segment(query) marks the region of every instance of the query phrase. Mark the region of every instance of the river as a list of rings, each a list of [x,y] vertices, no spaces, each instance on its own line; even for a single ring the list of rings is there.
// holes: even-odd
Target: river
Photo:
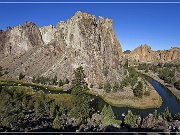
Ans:
[[[138,114],[144,117],[148,115],[149,113],[153,113],[156,109],[158,111],[156,112],[161,112],[165,110],[166,107],[168,107],[171,113],[174,114],[180,112],[180,101],[165,87],[156,81],[149,77],[146,77],[147,80],[154,88],[159,94],[162,98],[163,102],[160,108],[141,109],[137,109],[126,107],[119,107],[111,106],[117,119],[121,119],[122,117],[122,113],[126,113],[125,114],[130,110],[135,114]],[[49,90],[46,88],[41,86],[30,84],[20,84],[20,86],[23,86],[30,87],[35,90],[37,91],[41,91],[47,94],[53,93],[57,94],[68,93],[70,94],[71,92],[70,91],[54,90]],[[108,105],[106,102],[99,97],[97,96],[92,96],[94,107],[95,105],[95,110],[101,112],[101,111],[105,104]],[[0,86],[19,86],[18,82],[13,84],[1,84]]]
[[[126,113],[125,114],[130,110],[134,113],[132,114],[138,114],[144,117],[148,115],[149,113],[153,113],[156,109],[158,111],[156,112],[161,112],[165,110],[166,107],[168,107],[171,114],[175,114],[179,112],[180,112],[180,101],[165,87],[153,79],[148,77],[146,77],[147,80],[154,88],[159,94],[162,98],[163,102],[160,108],[141,109],[137,109],[126,107],[117,107],[111,106],[117,119],[121,119],[122,117],[122,113]],[[107,105],[109,104],[105,103],[102,99],[97,97],[94,102],[95,102],[97,111],[98,109],[100,112],[105,104]]]

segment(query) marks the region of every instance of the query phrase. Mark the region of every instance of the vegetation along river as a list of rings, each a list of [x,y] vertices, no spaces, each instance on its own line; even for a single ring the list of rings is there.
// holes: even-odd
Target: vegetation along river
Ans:
[[[160,107],[160,108],[141,109],[137,109],[125,107],[116,107],[112,106],[112,108],[116,117],[119,119],[123,118],[122,117],[122,113],[126,113],[125,114],[130,110],[134,113],[139,114],[144,117],[145,115],[146,117],[149,113],[153,113],[156,109],[158,111],[156,112],[161,112],[165,110],[166,107],[168,107],[170,112],[173,114],[180,112],[180,101],[165,87],[153,79],[149,77],[146,77],[147,80],[154,88],[159,94],[162,98],[163,103],[162,104]],[[102,107],[103,109],[104,104],[107,104],[100,98],[96,98],[94,102],[96,102],[96,109],[99,109],[101,111]]]
[[[145,115],[146,117],[149,113],[153,113],[156,109],[158,111],[156,112],[161,112],[165,110],[166,107],[168,107],[170,112],[173,114],[180,112],[180,101],[165,87],[153,79],[149,77],[146,77],[146,78],[148,81],[154,88],[159,94],[162,98],[163,102],[160,108],[141,109],[138,109],[126,107],[116,107],[112,106],[112,108],[117,119],[121,119],[122,118],[122,114],[125,113],[125,114],[129,111],[127,110],[131,110],[133,113],[138,114],[144,117]],[[44,93],[51,94],[49,93],[53,94],[70,93],[68,94],[72,93],[70,91],[56,90],[51,90],[51,91],[44,87],[31,84],[21,84],[20,86],[25,86],[30,87],[35,90],[38,91],[43,91]],[[105,104],[108,105],[106,102],[99,97],[97,96],[92,96],[91,94],[93,101],[92,101],[95,107],[95,110],[99,112],[101,112],[101,111]],[[19,86],[17,82],[13,84],[1,84],[1,86]]]

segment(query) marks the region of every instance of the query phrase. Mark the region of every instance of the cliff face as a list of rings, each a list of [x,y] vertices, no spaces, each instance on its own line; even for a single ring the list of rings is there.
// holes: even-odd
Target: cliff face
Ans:
[[[141,63],[145,62],[143,63],[164,63],[168,62],[170,63],[179,64],[180,62],[180,48],[172,48],[168,50],[152,51],[150,47],[146,45],[142,45],[140,46],[135,49],[129,54],[124,54],[124,57],[128,58],[131,64],[134,63],[134,64],[139,62]]]
[[[115,35],[113,28],[111,19],[105,19],[101,17],[96,21],[95,16],[85,13],[81,12],[77,12],[73,17],[65,22],[61,22],[55,27],[51,26],[47,26],[38,28],[32,23],[25,24],[25,26],[18,26],[9,31],[10,30],[5,31],[0,34],[1,46],[1,57],[3,53],[5,56],[1,58],[0,64],[5,68],[9,68],[9,74],[6,76],[17,76],[21,72],[22,72],[31,78],[34,75],[40,75],[53,77],[55,75],[62,79],[66,78],[71,79],[72,75],[74,69],[80,66],[83,66],[85,70],[85,74],[87,75],[87,83],[95,85],[102,82],[111,81],[118,81],[122,80],[123,76],[123,68],[119,64],[119,59],[122,55],[122,50],[120,45]]]
[[[5,56],[14,55],[21,55],[23,54],[32,48],[37,45],[43,44],[42,39],[41,41],[41,36],[40,32],[38,28],[34,23],[30,22],[26,22],[24,26],[21,26],[21,25],[11,28],[10,28],[6,31],[2,31],[0,34],[0,43],[1,49],[0,47],[1,54],[4,54]]]

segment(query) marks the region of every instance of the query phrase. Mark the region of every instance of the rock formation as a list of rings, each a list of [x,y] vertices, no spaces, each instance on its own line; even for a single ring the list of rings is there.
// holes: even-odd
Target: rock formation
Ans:
[[[180,48],[172,48],[168,50],[163,50],[155,51],[151,50],[151,47],[147,45],[142,45],[138,47],[128,54],[124,54],[124,58],[129,59],[129,62],[134,64],[141,63],[166,63],[166,62],[170,63],[179,64],[180,62]]]
[[[52,77],[56,75],[58,76],[58,79],[62,79],[66,78],[71,79],[73,74],[74,69],[80,66],[84,66],[87,82],[90,84],[96,85],[103,82],[110,81],[121,81],[123,77],[123,68],[119,64],[119,59],[122,55],[122,50],[120,44],[117,39],[114,32],[111,19],[105,19],[101,16],[97,21],[94,15],[92,15],[78,11],[74,16],[65,22],[62,21],[58,23],[56,27],[51,26],[47,26],[39,28],[33,23],[28,22],[23,26],[18,26],[0,33],[0,48],[1,52],[0,55],[1,57],[0,64],[4,68],[9,68],[9,73],[4,77],[11,77],[9,76],[17,77],[22,71],[27,77],[32,78],[35,74],[35,76],[39,75]]]
[[[17,27],[10,28],[5,31],[1,31],[0,36],[0,47],[1,55],[4,54],[5,56],[14,55],[21,55],[28,51],[30,49],[37,45],[43,44],[41,37],[41,36],[40,32],[38,28],[34,23],[30,22],[26,22],[24,26],[20,25],[16,26]]]

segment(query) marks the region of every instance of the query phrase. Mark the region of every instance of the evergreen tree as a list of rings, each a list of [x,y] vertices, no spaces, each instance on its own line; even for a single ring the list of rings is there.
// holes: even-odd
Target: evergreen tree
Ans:
[[[108,124],[113,124],[115,120],[115,117],[112,109],[110,105],[107,107],[105,104],[101,112],[102,119],[102,123],[105,124],[110,125]]]
[[[137,116],[133,115],[134,114],[130,111],[128,111],[128,112],[124,119],[124,124],[125,124],[131,127],[132,128],[136,127],[136,124]]]
[[[82,66],[78,68],[74,71],[74,77],[72,81],[72,94],[75,95],[84,94],[88,89],[88,85],[85,80],[85,77],[87,76],[85,76],[83,67]]]
[[[163,119],[168,120],[172,119],[171,118],[171,113],[169,111],[168,106],[162,114]]]
[[[137,86],[135,87],[133,91],[134,95],[135,96],[139,98],[142,98],[143,94],[143,86],[142,82],[139,81]]]
[[[56,113],[56,106],[54,102],[50,104],[50,115],[52,118],[55,117]]]
[[[88,90],[88,85],[85,80],[85,76],[84,71],[82,67],[77,68],[74,72],[74,77],[72,81],[72,96],[73,94],[72,102],[74,107],[72,108],[70,113],[71,115],[72,116],[78,118],[78,116],[81,120],[85,118],[89,117],[89,115],[92,110],[91,106],[90,97],[86,95],[86,91]]]
[[[62,121],[60,120],[60,116],[58,115],[57,114],[53,122],[53,128],[56,129],[61,129],[65,126],[62,125]]]
[[[35,105],[35,110],[36,116],[43,116],[45,109],[44,103],[40,100],[36,100]]]

